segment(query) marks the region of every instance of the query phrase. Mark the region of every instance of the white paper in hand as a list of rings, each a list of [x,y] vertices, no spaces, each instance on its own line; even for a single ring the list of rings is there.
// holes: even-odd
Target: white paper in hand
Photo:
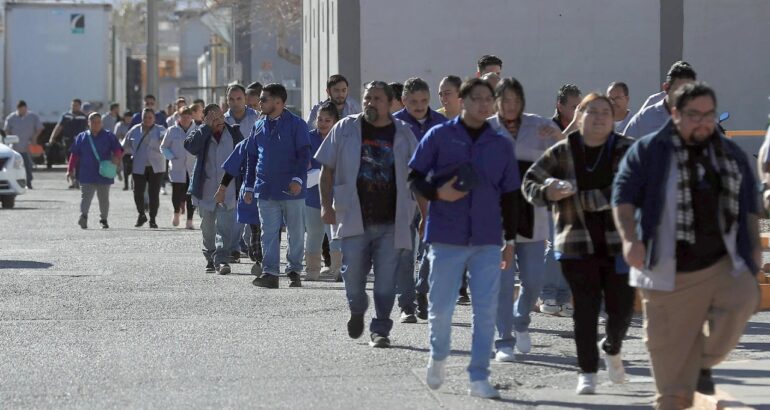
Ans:
[[[307,171],[307,188],[310,188],[315,186],[319,184],[320,178],[320,170],[318,169],[312,169]]]

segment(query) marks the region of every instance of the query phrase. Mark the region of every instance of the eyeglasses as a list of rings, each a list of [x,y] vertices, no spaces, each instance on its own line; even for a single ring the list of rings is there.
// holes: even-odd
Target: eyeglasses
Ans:
[[[683,115],[691,122],[699,123],[703,121],[711,122],[715,122],[717,117],[716,111],[710,111],[705,113],[694,110],[686,110],[688,111],[683,111]]]

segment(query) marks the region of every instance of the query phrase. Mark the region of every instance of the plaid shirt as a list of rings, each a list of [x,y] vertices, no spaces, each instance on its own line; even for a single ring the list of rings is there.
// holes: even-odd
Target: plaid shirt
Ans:
[[[612,184],[604,188],[583,191],[579,189],[576,194],[556,202],[549,201],[546,196],[545,181],[550,177],[570,182],[573,187],[578,187],[572,152],[568,138],[550,147],[530,168],[523,177],[522,190],[526,200],[536,206],[544,206],[551,205],[555,226],[555,249],[567,258],[581,258],[594,253],[594,245],[585,223],[584,212],[605,212],[605,238],[609,255],[616,255],[622,253],[622,243],[611,215]],[[631,138],[616,134],[612,151],[612,163],[613,175],[617,172],[619,164],[626,151],[635,142]]]

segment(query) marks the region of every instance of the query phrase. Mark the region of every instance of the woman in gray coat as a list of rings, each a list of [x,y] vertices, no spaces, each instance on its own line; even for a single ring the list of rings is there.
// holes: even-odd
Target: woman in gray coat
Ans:
[[[178,119],[166,132],[161,145],[161,150],[165,158],[170,161],[168,175],[172,185],[172,202],[174,210],[174,216],[172,222],[173,227],[179,225],[180,214],[184,214],[186,209],[186,229],[193,229],[193,221],[194,208],[191,197],[188,193],[189,177],[193,171],[196,158],[185,149],[183,144],[186,137],[190,136],[196,127],[193,122],[192,111],[190,107],[185,107],[179,111]]]

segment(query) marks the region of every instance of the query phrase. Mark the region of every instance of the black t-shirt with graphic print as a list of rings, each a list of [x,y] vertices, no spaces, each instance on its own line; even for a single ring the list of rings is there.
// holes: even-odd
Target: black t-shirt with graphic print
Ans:
[[[393,145],[396,129],[393,123],[383,127],[376,127],[364,120],[362,126],[361,162],[357,180],[357,188],[364,225],[393,224],[395,220],[397,191],[395,176]]]

